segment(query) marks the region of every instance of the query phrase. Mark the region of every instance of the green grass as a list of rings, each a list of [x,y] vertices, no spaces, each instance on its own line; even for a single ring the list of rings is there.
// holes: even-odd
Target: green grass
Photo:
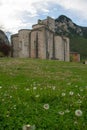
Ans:
[[[47,60],[25,59],[17,59],[5,58],[1,58],[0,61],[0,130],[22,130],[23,125],[29,124],[31,125],[35,125],[36,129],[37,130],[87,130],[87,65],[80,63],[76,63],[62,62],[51,60]],[[80,110],[82,111],[82,115],[78,117],[78,116],[74,115],[76,110]],[[44,106],[46,104],[49,106],[48,109],[45,109]],[[72,95],[69,94],[71,93]]]

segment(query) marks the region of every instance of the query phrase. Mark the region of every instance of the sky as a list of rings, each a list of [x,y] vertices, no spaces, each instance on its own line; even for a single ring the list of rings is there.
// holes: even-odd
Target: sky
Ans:
[[[46,19],[47,16],[49,16],[55,19],[59,17],[61,15],[65,15],[71,19],[72,19],[72,21],[78,25],[85,26],[87,26],[87,0],[0,0],[0,29],[1,29],[6,32],[13,34],[18,32],[18,30],[23,29],[31,29],[33,25],[37,23],[38,19]]]

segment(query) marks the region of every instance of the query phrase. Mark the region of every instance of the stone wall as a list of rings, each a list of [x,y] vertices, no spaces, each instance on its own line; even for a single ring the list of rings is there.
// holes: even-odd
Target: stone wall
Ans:
[[[43,24],[36,24],[32,26],[32,29],[37,29],[38,28],[45,27],[45,25]]]
[[[53,32],[49,31],[51,30],[46,29],[45,32],[45,37],[46,41],[45,39],[46,43],[46,58],[48,59],[52,59],[53,57]]]
[[[45,32],[44,28],[40,28],[38,31],[38,29],[36,30],[32,30],[31,35],[31,57],[33,58],[37,58],[46,59],[46,47],[45,36]]]
[[[12,54],[10,54],[14,57],[19,57],[19,43],[18,45],[19,41],[18,34],[14,34],[16,35],[12,35],[11,38],[12,50]]]
[[[36,30],[32,30],[31,33],[31,57],[33,58],[48,59],[52,59],[53,55],[53,33],[49,30],[46,28],[42,28],[44,27],[40,28]]]
[[[55,36],[55,58],[61,61],[69,61],[69,39],[65,37]]]
[[[25,57],[29,57],[29,33],[32,31],[25,29],[21,29],[23,30],[19,30],[18,34],[19,40],[19,44],[18,42],[19,46],[19,57],[23,57],[21,58]]]
[[[65,50],[64,48],[65,54],[65,56],[64,59],[65,57],[64,61],[70,61],[70,51],[69,42],[69,38],[65,37],[62,37],[63,41],[64,44],[65,42]]]
[[[63,44],[62,37],[58,36],[55,36],[55,58],[62,61],[64,60],[64,48]]]

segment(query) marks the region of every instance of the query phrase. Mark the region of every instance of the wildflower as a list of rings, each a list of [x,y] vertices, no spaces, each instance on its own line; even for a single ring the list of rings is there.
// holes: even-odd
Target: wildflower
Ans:
[[[79,117],[82,116],[82,111],[78,109],[78,110],[75,111],[75,115]]]
[[[49,109],[49,104],[44,104],[43,108],[47,110]]]
[[[67,94],[63,93],[60,95],[64,96]]]
[[[70,91],[69,94],[71,96],[73,96],[74,92],[72,91]]]
[[[59,113],[59,115],[64,115],[64,113],[65,112],[61,111],[57,113]]]

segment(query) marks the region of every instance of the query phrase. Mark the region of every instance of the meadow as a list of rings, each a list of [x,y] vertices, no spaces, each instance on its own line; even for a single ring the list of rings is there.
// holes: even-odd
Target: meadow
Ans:
[[[67,62],[63,62],[55,60],[45,60],[31,59],[1,58],[0,61],[0,130],[22,130],[23,126],[30,124],[31,126],[35,126],[31,129],[34,130],[83,130],[87,130],[87,65],[80,63]]]

